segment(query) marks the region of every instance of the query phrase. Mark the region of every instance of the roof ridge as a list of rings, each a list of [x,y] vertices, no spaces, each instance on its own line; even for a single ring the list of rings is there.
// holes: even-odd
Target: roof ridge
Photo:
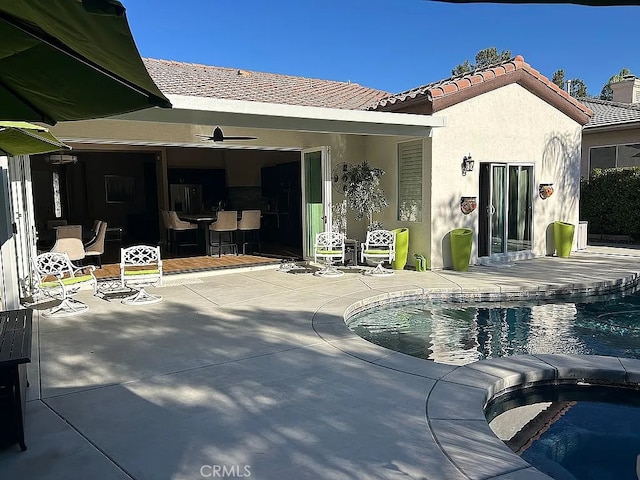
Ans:
[[[502,66],[508,63],[515,62],[519,56],[523,62],[522,56],[518,55],[506,60],[471,70],[462,74],[454,75],[443,79],[428,83],[394,94],[390,95],[390,97],[408,94],[411,92],[427,88],[433,88],[446,83],[464,79],[465,77],[469,77],[490,69]]]
[[[585,115],[590,116],[594,113],[588,108],[526,62],[522,55],[517,55],[509,59],[484,66],[462,74],[456,75],[383,98],[368,109],[377,109],[415,99],[420,96],[426,97],[429,102],[439,101],[442,99],[461,92],[488,81],[497,79],[520,71],[528,75],[545,86],[554,94],[568,102]]]
[[[596,103],[609,106],[629,109],[634,110],[640,110],[640,104],[632,104],[628,103],[611,101],[602,99],[595,97],[582,97],[578,99],[581,102],[587,102]]]

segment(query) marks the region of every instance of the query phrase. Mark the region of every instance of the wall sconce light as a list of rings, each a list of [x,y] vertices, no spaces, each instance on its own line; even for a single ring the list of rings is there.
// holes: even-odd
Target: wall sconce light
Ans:
[[[469,172],[473,171],[475,162],[472,158],[470,152],[468,156],[463,157],[463,160],[461,166],[462,175],[464,176]]]

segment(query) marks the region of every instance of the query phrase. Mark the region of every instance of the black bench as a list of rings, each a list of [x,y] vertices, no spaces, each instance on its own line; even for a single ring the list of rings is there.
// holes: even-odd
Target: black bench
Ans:
[[[24,417],[27,381],[26,363],[30,362],[32,339],[32,310],[28,309],[0,311],[0,408],[8,420],[9,426],[6,432],[11,443],[18,443],[22,451],[26,450],[24,438]]]

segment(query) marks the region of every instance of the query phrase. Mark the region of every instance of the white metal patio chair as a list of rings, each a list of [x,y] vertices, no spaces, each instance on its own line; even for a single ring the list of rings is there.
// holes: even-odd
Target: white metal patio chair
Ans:
[[[384,276],[394,274],[393,270],[383,268],[381,263],[386,262],[391,263],[395,257],[395,248],[396,236],[395,232],[387,230],[376,230],[372,231],[368,231],[365,243],[361,246],[361,257],[362,263],[368,262],[377,263],[376,268],[363,272],[367,275],[375,275]]]
[[[46,252],[37,256],[34,262],[34,285],[36,293],[56,300],[61,300],[59,304],[44,311],[42,316],[49,317],[57,317],[77,315],[86,311],[90,308],[84,303],[71,297],[84,286],[91,286],[95,295],[97,288],[97,280],[93,273],[95,266],[75,267],[71,262],[68,255],[64,252]]]
[[[344,275],[344,272],[337,269],[334,265],[335,262],[344,263],[345,255],[345,238],[344,234],[336,232],[323,232],[316,235],[314,250],[314,263],[322,259],[325,263],[325,267],[315,272],[314,275],[319,276],[335,277]]]
[[[160,286],[162,282],[162,263],[159,246],[137,245],[121,249],[121,260],[120,267],[122,287],[136,290],[136,293],[123,299],[122,303],[128,305],[140,305],[156,303],[162,300],[162,296],[158,295],[153,295],[146,292],[145,287]]]

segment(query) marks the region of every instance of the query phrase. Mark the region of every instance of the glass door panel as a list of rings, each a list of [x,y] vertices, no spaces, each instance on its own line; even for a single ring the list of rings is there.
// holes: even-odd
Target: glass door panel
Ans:
[[[490,244],[490,254],[495,254],[504,253],[505,249],[505,229],[506,207],[506,198],[505,194],[506,188],[506,165],[492,165],[491,188],[491,200],[490,211],[491,215]]]
[[[331,181],[329,173],[330,169],[330,160],[327,146],[318,149],[304,150],[302,154],[303,220],[303,258],[312,258],[316,234],[330,229],[330,195]]]
[[[510,165],[509,170],[508,232],[507,251],[529,251],[532,247],[532,199],[533,177],[533,166],[520,166]]]

